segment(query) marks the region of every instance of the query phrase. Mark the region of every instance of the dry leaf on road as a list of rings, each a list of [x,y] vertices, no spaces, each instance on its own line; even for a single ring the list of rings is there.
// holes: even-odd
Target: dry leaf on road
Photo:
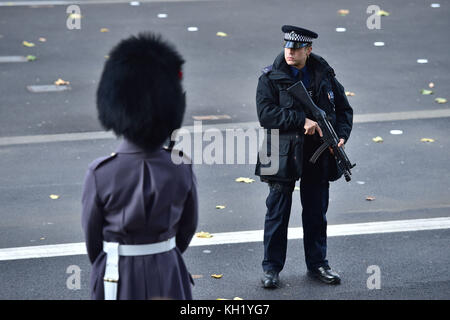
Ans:
[[[437,104],[442,104],[447,103],[447,99],[438,97],[438,98],[435,99],[435,102],[439,103]]]
[[[59,79],[55,81],[54,84],[59,86],[62,85],[68,85],[71,83],[68,81],[66,81],[60,78],[57,78]]]
[[[211,238],[214,236],[212,235],[208,232],[200,231],[202,232],[197,232],[195,235],[196,237],[201,238]]]
[[[36,45],[34,43],[26,41],[23,41],[22,44],[27,47],[33,47]]]
[[[236,178],[235,181],[238,182],[251,183],[255,181],[254,179],[243,177],[238,177],[240,178]]]
[[[378,136],[372,139],[372,140],[377,143],[380,143],[384,141],[382,137]]]

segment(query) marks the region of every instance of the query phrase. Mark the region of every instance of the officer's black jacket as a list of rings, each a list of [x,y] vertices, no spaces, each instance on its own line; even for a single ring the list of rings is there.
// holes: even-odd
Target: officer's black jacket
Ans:
[[[304,130],[305,116],[313,120],[308,111],[304,110],[300,102],[287,93],[286,89],[296,81],[292,78],[290,68],[285,61],[283,51],[277,57],[272,65],[263,69],[263,73],[259,78],[256,95],[257,114],[261,126],[266,129],[279,129],[279,169],[276,174],[266,175],[261,174],[261,168],[273,165],[272,164],[262,165],[259,156],[255,172],[264,181],[290,181],[299,179],[302,175],[302,164],[304,153],[310,154],[310,150],[304,150]],[[311,53],[307,61],[307,66],[311,79],[312,98],[316,105],[325,111],[339,138],[343,138],[348,141],[352,127],[353,111],[348,101],[343,87],[335,77],[334,71],[323,58],[315,54]],[[269,158],[271,141],[270,135],[266,141]],[[337,177],[330,177],[334,181]]]

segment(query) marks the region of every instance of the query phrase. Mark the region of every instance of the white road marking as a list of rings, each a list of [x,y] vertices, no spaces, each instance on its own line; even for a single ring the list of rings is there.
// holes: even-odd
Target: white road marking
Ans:
[[[101,4],[129,3],[130,3],[130,0],[70,0],[38,0],[34,1],[4,1],[0,2],[0,7],[5,6],[41,6],[64,5],[74,5],[74,4],[78,5]],[[142,3],[167,2],[188,2],[211,1],[220,1],[218,0],[141,0],[138,2]]]
[[[98,131],[94,132],[69,133],[55,134],[20,136],[4,137],[0,137],[0,146],[20,145],[24,144],[45,143],[58,142],[79,141],[105,139],[114,139],[115,135],[111,132]],[[412,120],[450,117],[450,109],[436,109],[434,110],[406,111],[404,112],[377,113],[354,115],[353,123],[389,122],[391,121]],[[217,124],[206,124],[202,123],[202,130],[203,132],[209,129],[217,129],[223,131],[227,129],[260,129],[259,122],[253,121],[251,122],[221,123]],[[192,133],[194,132],[194,126],[186,126],[181,129],[185,129]]]
[[[0,63],[9,63],[24,62],[28,62],[28,61],[27,57],[23,56],[0,56]]]
[[[441,218],[417,219],[373,222],[348,224],[329,225],[327,229],[328,237],[345,236],[376,234],[430,230],[446,229],[450,229],[450,217],[439,217]],[[50,245],[9,248],[0,249],[0,261],[55,257],[63,256],[82,255],[86,254],[85,242],[73,243]],[[213,238],[200,238],[194,237],[191,242],[190,247],[231,244],[259,242],[263,242],[263,230],[251,230],[247,231],[212,233]],[[288,239],[301,239],[303,236],[302,228],[289,228],[288,235]]]

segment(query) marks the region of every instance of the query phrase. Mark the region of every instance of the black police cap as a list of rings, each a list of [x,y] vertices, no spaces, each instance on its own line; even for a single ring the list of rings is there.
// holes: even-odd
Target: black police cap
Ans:
[[[310,30],[290,25],[283,25],[281,29],[284,34],[285,45],[283,46],[286,48],[301,48],[307,45],[312,43],[312,41],[318,37],[318,34]]]

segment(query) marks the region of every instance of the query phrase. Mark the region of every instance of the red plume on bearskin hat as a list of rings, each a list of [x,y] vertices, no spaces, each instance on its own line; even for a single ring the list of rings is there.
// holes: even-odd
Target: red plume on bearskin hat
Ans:
[[[173,46],[165,41],[158,35],[151,33],[142,33],[137,36],[133,36],[122,41],[112,49],[105,64],[97,91],[97,107],[99,121],[106,130],[113,130],[117,136],[122,136],[145,149],[153,149],[161,146],[172,133],[181,126],[185,109],[185,97],[181,82],[183,59]]]

